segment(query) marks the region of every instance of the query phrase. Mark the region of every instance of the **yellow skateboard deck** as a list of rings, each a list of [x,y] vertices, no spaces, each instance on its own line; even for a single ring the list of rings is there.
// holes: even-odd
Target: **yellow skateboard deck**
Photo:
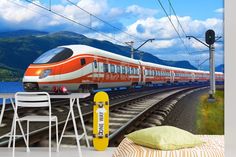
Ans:
[[[107,93],[105,92],[98,92],[94,97],[93,117],[93,145],[96,150],[101,151],[105,150],[108,146],[109,142],[109,98]]]

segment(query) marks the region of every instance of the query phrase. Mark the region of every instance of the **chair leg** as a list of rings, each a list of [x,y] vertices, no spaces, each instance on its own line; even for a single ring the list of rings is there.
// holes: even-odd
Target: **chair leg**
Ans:
[[[12,125],[10,135],[8,146],[9,149],[11,146],[13,133],[13,126],[14,126],[12,121]],[[15,112],[16,112],[15,109],[14,103],[12,98],[10,98],[11,104],[14,111]],[[13,118],[14,118],[14,117],[13,116]]]
[[[30,152],[29,146],[25,137],[25,136],[22,126],[20,122],[20,120],[18,120],[19,127],[23,138],[25,142],[27,148],[27,152]]]
[[[27,151],[29,148],[28,149],[29,146],[29,120],[27,120]]]
[[[58,120],[56,118],[56,142],[57,152],[59,152],[59,144],[58,141],[59,143],[58,138]]]
[[[15,143],[16,129],[16,119],[14,114],[13,125],[13,157],[15,157]]]
[[[3,98],[2,111],[1,109],[0,120],[0,126],[2,123],[2,121],[5,109],[6,100],[7,99]]]
[[[12,124],[10,134],[8,146],[9,149],[11,146],[13,134],[14,124],[13,123],[15,122],[12,122]]]
[[[51,157],[51,119],[49,119],[49,157]]]

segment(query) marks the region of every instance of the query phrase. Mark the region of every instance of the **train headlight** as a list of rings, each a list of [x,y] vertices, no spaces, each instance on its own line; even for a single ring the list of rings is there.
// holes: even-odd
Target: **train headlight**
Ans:
[[[41,79],[45,78],[51,74],[51,69],[45,69],[47,70],[42,70],[41,75],[40,73],[39,79]]]
[[[61,86],[60,91],[60,92],[65,93],[69,92],[68,91],[66,87],[65,86]]]

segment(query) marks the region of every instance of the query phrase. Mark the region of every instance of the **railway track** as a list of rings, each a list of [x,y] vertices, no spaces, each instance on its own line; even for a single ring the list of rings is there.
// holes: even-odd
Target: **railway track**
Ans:
[[[127,91],[117,95],[113,93],[109,93],[110,97],[110,105],[111,103],[110,112],[110,137],[111,142],[115,144],[117,142],[112,142],[118,132],[117,131],[132,120],[135,117],[151,106],[158,103],[157,101],[161,101],[166,97],[173,95],[175,90],[175,92],[185,90],[186,87],[170,87],[172,88],[156,89],[143,89],[138,92],[134,90],[133,92]],[[30,145],[39,146],[43,146],[47,145],[48,126],[44,125],[38,125],[33,128],[30,134]],[[91,98],[88,99],[81,102],[82,106],[82,111],[83,107],[87,107],[87,111],[83,111],[84,114],[83,115],[87,128],[86,127],[90,139],[92,139],[92,111]],[[59,132],[63,127],[65,122],[65,118],[67,114],[68,108],[60,105],[53,109],[53,113],[56,111],[59,116]],[[61,141],[67,145],[72,145],[77,142],[74,140],[70,139],[67,141]],[[8,138],[0,142],[0,146],[6,146],[8,142]],[[69,125],[67,129],[67,133],[72,135],[73,131],[69,131],[72,126],[69,121]],[[20,146],[24,144],[21,138],[17,138],[17,144]],[[189,88],[196,88],[200,86],[193,86],[195,87],[187,87]],[[45,111],[42,110],[41,113],[46,114]],[[80,118],[76,114],[76,119]],[[51,132],[55,132],[53,128]],[[159,94],[158,99],[156,98]],[[80,128],[77,129],[80,131]]]
[[[135,115],[128,121],[127,122],[122,124],[119,128],[110,134],[110,138],[109,142],[110,146],[118,146],[118,145],[124,137],[124,135],[136,130],[149,127],[159,126],[163,124],[166,118],[175,106],[175,105],[180,99],[189,94],[197,90],[199,90],[206,87],[199,88],[195,87],[190,87],[192,88],[177,89],[167,93],[163,93],[159,95],[153,95],[151,99],[148,100],[148,102],[144,102],[143,109],[142,111]],[[150,105],[144,105],[148,103]]]

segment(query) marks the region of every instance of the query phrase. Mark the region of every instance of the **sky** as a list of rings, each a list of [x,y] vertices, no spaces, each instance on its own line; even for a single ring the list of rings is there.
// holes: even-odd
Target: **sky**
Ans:
[[[73,31],[95,39],[111,41],[116,44],[124,45],[125,42],[134,41],[134,48],[136,48],[148,39],[154,38],[154,41],[146,43],[140,50],[148,52],[162,59],[171,60],[187,60],[196,67],[201,63],[209,58],[208,48],[193,39],[186,38],[185,35],[195,36],[204,42],[205,33],[208,29],[212,29],[216,32],[216,36],[222,36],[221,40],[215,43],[215,53],[216,65],[222,64],[224,55],[223,23],[224,3],[222,0],[160,0],[170,19],[169,20],[164,11],[160,5],[158,0],[73,0],[69,4],[68,0],[52,0],[50,5],[50,0],[30,0],[37,4],[46,8],[50,6],[52,11],[60,14],[70,19],[87,27],[86,28],[58,16],[52,13],[42,9],[24,0],[1,0],[0,5],[0,32],[12,30],[27,29],[32,29],[51,32],[64,31]],[[72,4],[73,3],[77,5],[87,11],[88,14]],[[208,67],[207,60],[200,68]],[[171,24],[171,20],[179,34],[179,36]],[[109,23],[109,24],[102,22],[100,19]],[[175,10],[171,9],[170,3]],[[174,11],[177,16],[175,16]]]

